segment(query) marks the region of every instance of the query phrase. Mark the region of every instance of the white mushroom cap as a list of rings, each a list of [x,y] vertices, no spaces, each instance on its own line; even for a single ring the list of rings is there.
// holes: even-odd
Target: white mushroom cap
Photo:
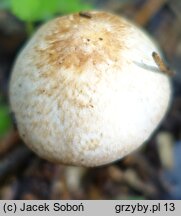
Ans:
[[[12,109],[15,114],[20,135],[26,144],[41,157],[51,161],[74,165],[95,166],[106,164],[121,158],[133,151],[146,141],[159,124],[168,109],[171,92],[169,77],[160,72],[152,56],[154,51],[161,55],[155,43],[141,30],[133,24],[125,19],[105,12],[98,12],[94,11],[87,16],[75,14],[57,18],[45,24],[38,30],[19,55],[14,66],[10,83],[10,101]]]

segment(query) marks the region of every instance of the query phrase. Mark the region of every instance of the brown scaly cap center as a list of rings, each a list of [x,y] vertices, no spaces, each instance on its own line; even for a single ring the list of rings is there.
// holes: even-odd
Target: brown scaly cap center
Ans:
[[[55,30],[48,34],[49,35],[44,37],[48,46],[43,50],[36,47],[37,51],[42,53],[41,55],[45,62],[55,67],[63,67],[65,68],[76,67],[76,71],[82,72],[85,65],[90,62],[94,65],[101,63],[106,63],[107,60],[116,62],[121,60],[119,58],[121,49],[125,46],[124,41],[118,37],[117,32],[122,32],[123,36],[127,34],[127,28],[129,24],[124,20],[114,15],[108,13],[102,12],[90,12],[88,18],[79,14],[69,15],[71,16],[62,17],[57,19],[55,25]],[[36,65],[40,67],[42,65]]]

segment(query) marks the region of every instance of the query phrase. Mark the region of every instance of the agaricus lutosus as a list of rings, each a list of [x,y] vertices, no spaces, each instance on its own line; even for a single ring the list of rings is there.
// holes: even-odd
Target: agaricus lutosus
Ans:
[[[67,164],[87,166],[97,166],[109,163],[121,158],[135,150],[150,137],[164,116],[168,108],[171,94],[171,89],[168,75],[160,70],[160,66],[156,60],[160,60],[155,55],[161,56],[160,52],[156,45],[144,32],[129,21],[121,17],[105,12],[80,13],[57,18],[45,24],[38,30],[20,53],[14,65],[10,82],[10,101],[12,109],[15,115],[20,135],[26,144],[41,157],[50,161]]]

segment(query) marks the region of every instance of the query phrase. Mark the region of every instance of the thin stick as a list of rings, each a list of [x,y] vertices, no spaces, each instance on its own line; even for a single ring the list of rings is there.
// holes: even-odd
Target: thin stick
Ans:
[[[167,74],[169,76],[173,76],[174,74],[174,73],[163,61],[159,55],[155,52],[153,52],[152,55],[153,58],[158,67],[161,72]]]
[[[154,15],[163,7],[168,0],[156,0],[158,1],[152,0],[146,0],[148,1],[143,1],[145,2],[141,8],[137,13],[135,17],[135,22],[142,26],[145,26]]]
[[[90,13],[88,12],[79,12],[79,16],[89,19],[93,18],[92,17]]]

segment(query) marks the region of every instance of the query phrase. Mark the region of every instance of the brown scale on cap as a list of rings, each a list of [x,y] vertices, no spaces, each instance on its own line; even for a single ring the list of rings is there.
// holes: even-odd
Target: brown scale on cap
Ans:
[[[127,25],[129,25],[126,21],[122,20],[122,21],[117,17],[103,12],[97,13],[91,13],[91,16],[95,19],[84,19],[81,17],[90,17],[87,13],[82,12],[78,14],[71,15],[65,18],[57,19],[55,27],[55,31],[53,31],[44,37],[48,45],[46,48],[42,49],[38,47],[34,47],[39,54],[41,52],[42,59],[51,65],[56,68],[62,67],[67,69],[72,67],[76,67],[76,72],[81,73],[84,69],[88,62],[92,64],[106,63],[105,59],[109,59],[112,61],[117,61],[121,64],[121,59],[117,57],[121,51],[125,46],[123,40],[117,37],[115,33],[119,30],[117,26],[118,26],[125,36],[130,32],[127,32]],[[106,22],[110,23],[111,29],[107,29]],[[37,65],[38,69],[41,66],[38,61]],[[119,24],[116,26],[115,23]]]

